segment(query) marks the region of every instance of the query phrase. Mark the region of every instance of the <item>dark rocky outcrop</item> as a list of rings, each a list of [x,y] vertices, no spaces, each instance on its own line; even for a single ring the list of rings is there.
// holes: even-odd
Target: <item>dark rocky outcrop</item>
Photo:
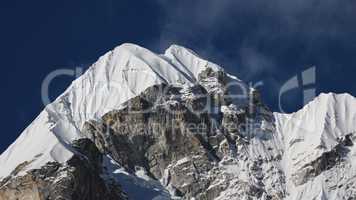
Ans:
[[[352,135],[353,134],[348,134],[343,137],[338,139],[338,143],[334,148],[329,151],[324,152],[322,155],[315,160],[302,167],[297,173],[293,174],[293,180],[295,184],[296,185],[300,185],[305,183],[311,179],[319,175],[324,172],[324,171],[329,170],[339,164],[342,163],[344,157],[348,154],[350,150],[347,148],[354,145],[351,139]]]
[[[49,163],[40,169],[29,171],[25,176],[9,177],[0,185],[0,200],[4,199],[27,198],[38,200],[47,199],[74,199],[83,200],[106,199],[128,199],[116,180],[110,180],[110,176],[103,165],[103,155],[107,155],[131,174],[135,174],[142,167],[150,178],[157,180],[175,196],[184,199],[211,200],[223,195],[229,196],[240,199],[251,197],[255,199],[281,199],[285,197],[284,176],[275,163],[280,161],[281,157],[270,158],[268,151],[277,151],[274,142],[269,142],[271,136],[265,136],[273,130],[261,130],[261,123],[272,123],[273,119],[268,108],[264,107],[256,90],[249,91],[249,96],[243,101],[248,103],[236,104],[225,87],[229,80],[224,72],[207,69],[201,73],[197,84],[189,88],[180,88],[165,84],[153,86],[147,89],[142,93],[126,102],[122,109],[109,111],[98,121],[91,120],[84,123],[81,131],[88,139],[73,141],[72,147],[75,154],[66,164]],[[250,133],[248,129],[249,123],[258,125],[258,134]],[[16,170],[12,176],[21,171],[28,163],[23,163]],[[255,154],[255,146],[253,142],[254,138],[262,150],[257,149]],[[243,161],[241,166],[237,163]],[[240,174],[246,178],[240,178]]]
[[[183,103],[173,102],[169,102],[167,98],[172,98],[172,95],[179,95],[175,92],[176,88],[165,88],[167,94],[162,97],[162,93],[158,93],[159,87],[155,87],[150,89],[143,94],[130,100],[127,107],[123,110],[110,112],[102,117],[102,122],[96,122],[92,121],[85,124],[83,131],[88,137],[92,139],[102,152],[109,154],[119,163],[129,171],[133,172],[136,166],[143,166],[155,179],[161,179],[166,173],[168,182],[179,191],[176,192],[193,197],[203,192],[209,183],[209,180],[204,180],[200,177],[203,173],[208,172],[219,159],[211,144],[209,142],[209,138],[214,136],[211,130],[211,122],[207,112],[192,112],[191,108],[195,109],[204,110],[204,103],[199,104],[199,102],[205,102],[207,97],[203,96],[199,99],[191,99]],[[172,166],[181,159],[188,159],[189,161],[180,165]],[[196,91],[203,92],[202,87]],[[168,166],[172,167],[165,173]],[[186,181],[184,187],[182,181]]]
[[[219,164],[224,157],[237,155],[237,145],[244,146],[249,146],[248,138],[240,133],[241,129],[240,125],[246,124],[246,117],[251,121],[258,117],[262,119],[270,117],[266,112],[270,112],[260,103],[259,96],[255,92],[252,101],[254,108],[253,113],[249,113],[248,105],[241,105],[240,111],[223,114],[220,108],[223,105],[230,106],[228,95],[217,90],[212,92],[199,85],[190,88],[184,93],[182,88],[178,88],[166,85],[158,85],[147,89],[144,93],[128,101],[124,109],[112,111],[104,115],[100,121],[90,121],[84,124],[82,132],[95,143],[101,152],[109,155],[129,172],[133,173],[137,166],[144,167],[151,177],[158,180],[163,180],[163,185],[174,189],[176,195],[188,199],[192,198],[201,199],[214,199],[225,189],[229,186],[229,179],[225,178]],[[259,179],[255,184],[247,184],[246,189],[259,199],[265,192],[261,175],[252,174],[258,169],[251,168],[250,176]],[[218,87],[223,87],[226,82],[225,73],[207,72],[201,75],[201,79],[208,78],[212,76],[217,80]],[[217,185],[215,182],[220,179],[224,180]],[[278,196],[284,196],[282,191]],[[262,109],[265,113],[260,113]]]
[[[34,200],[91,200],[104,199],[108,200],[127,199],[126,195],[121,191],[120,186],[111,181],[105,180],[100,176],[102,168],[100,160],[102,159],[102,155],[91,141],[87,139],[82,139],[74,142],[73,147],[81,153],[73,156],[66,164],[62,164],[55,162],[48,163],[40,169],[35,169],[28,172],[23,176],[10,177],[2,182],[0,186],[0,200],[25,200],[29,199]],[[15,171],[11,176],[16,176]]]

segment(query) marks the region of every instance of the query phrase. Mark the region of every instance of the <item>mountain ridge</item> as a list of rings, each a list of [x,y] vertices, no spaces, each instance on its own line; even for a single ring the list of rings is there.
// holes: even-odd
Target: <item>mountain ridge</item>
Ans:
[[[51,104],[47,106],[38,118],[44,124],[46,124],[45,120],[49,117],[55,117],[54,121],[64,121],[63,124],[57,123],[59,127],[63,125],[65,129],[69,129],[75,135],[69,135],[65,133],[54,134],[57,138],[47,136],[47,140],[57,140],[60,151],[65,153],[63,160],[70,158],[73,154],[70,152],[66,152],[65,147],[61,143],[67,144],[79,136],[79,130],[86,120],[98,118],[113,109],[117,109],[119,105],[143,92],[145,88],[162,83],[162,76],[166,77],[163,82],[170,82],[170,84],[181,84],[175,81],[183,78],[189,86],[194,83],[188,81],[183,75],[177,75],[174,67],[154,53],[148,50],[133,44],[126,43],[117,47],[103,56],[94,64],[80,77],[71,84],[68,89]],[[157,72],[149,71],[145,71],[147,74],[142,74],[138,77],[129,77],[132,74],[137,76],[139,73],[135,71],[130,74],[120,73],[126,69],[124,67],[121,71],[117,72],[117,68],[128,66],[131,63],[139,62],[134,66],[149,67],[154,66],[158,68],[162,65],[161,74],[157,75]],[[33,153],[25,159],[21,159],[12,163],[10,162],[11,167],[7,170],[0,170],[0,176],[2,178],[10,173],[17,165],[26,160],[30,160],[44,150],[40,150],[35,154]],[[217,65],[210,63],[197,57],[185,62],[194,62],[195,71],[198,71],[206,65],[218,69]],[[175,45],[167,49],[168,55],[176,55],[179,59],[179,55],[183,53],[191,54],[191,50],[187,51],[185,48]],[[7,168],[5,163],[8,159],[9,155],[5,155],[10,151],[7,149],[0,157],[0,163]],[[146,53],[148,58],[143,58],[144,62],[137,58],[135,53],[139,55]],[[52,134],[55,127],[48,126],[44,129],[50,130],[48,134]],[[131,82],[125,84],[121,84],[128,80],[122,79],[126,74]],[[167,74],[163,67],[174,71]],[[94,98],[88,98],[89,94],[94,94]],[[153,62],[154,65],[148,65],[147,62]],[[75,121],[66,125],[66,121]],[[47,133],[43,133],[42,137],[46,137]],[[26,136],[28,128],[24,130]],[[37,144],[33,147],[40,146],[42,144]],[[111,83],[115,87],[110,87]],[[99,85],[103,82],[104,86]],[[94,93],[100,93],[100,96]],[[119,60],[118,64],[115,59]],[[32,140],[27,143],[32,143]],[[56,160],[61,160],[61,157]],[[143,68],[139,67],[138,70]],[[33,126],[32,123],[29,127]]]
[[[272,113],[261,101],[258,91],[249,87],[239,79],[225,72],[222,67],[201,58],[192,50],[173,44],[162,54],[157,54],[137,45],[127,43],[117,47],[100,58],[60,96],[53,103],[48,105],[20,136],[0,157],[0,180],[7,180],[1,185],[16,184],[16,178],[25,177],[31,174],[38,179],[36,169],[51,168],[48,163],[55,163],[65,170],[76,169],[80,164],[68,165],[76,156],[86,155],[94,159],[94,166],[89,165],[88,169],[93,167],[100,169],[94,173],[104,173],[106,177],[128,174],[130,180],[137,176],[145,177],[145,184],[159,188],[165,198],[188,197],[202,199],[222,199],[251,197],[257,199],[287,199],[336,198],[347,194],[345,188],[353,177],[352,171],[330,182],[327,181],[344,169],[343,164],[355,169],[353,142],[356,136],[356,108],[356,99],[348,94],[322,93],[297,112],[288,114]],[[162,124],[167,119],[180,119],[179,123],[185,125],[202,123],[211,128],[205,132],[183,128],[177,128],[179,135],[176,145],[172,131],[177,127],[169,125],[156,129],[152,123]],[[237,92],[227,86],[231,83],[240,86],[246,95],[245,99],[233,100],[228,96]],[[151,112],[144,115],[131,113],[126,103],[130,103],[133,109],[140,111],[147,109]],[[185,174],[195,174],[200,182],[183,182],[194,178],[181,174],[188,170]],[[206,111],[202,106],[209,101],[214,112]],[[120,192],[106,191],[108,196],[120,194],[121,198],[126,198]],[[146,129],[135,127],[134,122],[145,125]],[[108,160],[106,165],[97,164],[101,159]],[[203,109],[204,113],[193,113],[197,109]],[[119,168],[109,172],[112,164]],[[126,128],[116,127],[117,124],[125,124]],[[73,146],[73,142],[81,144],[80,148]],[[193,168],[186,167],[187,163],[192,163]],[[253,131],[249,130],[249,124],[253,124]],[[346,182],[339,188],[338,182]],[[159,178],[161,183],[151,181]],[[131,190],[122,184],[125,191]],[[166,111],[173,108],[173,114]],[[232,128],[231,124],[242,126]],[[161,88],[168,93],[162,94]],[[119,182],[128,182],[119,178]],[[4,190],[11,194],[12,190]],[[169,189],[171,197],[167,197]],[[161,157],[155,156],[167,153]]]

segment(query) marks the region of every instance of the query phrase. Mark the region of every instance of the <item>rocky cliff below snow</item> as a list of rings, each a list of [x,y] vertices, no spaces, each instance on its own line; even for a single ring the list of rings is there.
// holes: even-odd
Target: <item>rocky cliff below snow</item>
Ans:
[[[349,95],[322,94],[298,112],[290,114],[272,113],[263,103],[257,90],[248,87],[242,81],[227,73],[219,66],[201,58],[191,50],[175,45],[159,55],[133,44],[124,44],[100,58],[85,74],[78,79],[54,102],[46,107],[40,115],[0,157],[0,199],[31,199],[36,200],[53,199],[80,200],[103,199],[197,199],[205,200],[256,199],[268,200],[293,199],[356,199],[355,141],[356,121],[356,99]]]

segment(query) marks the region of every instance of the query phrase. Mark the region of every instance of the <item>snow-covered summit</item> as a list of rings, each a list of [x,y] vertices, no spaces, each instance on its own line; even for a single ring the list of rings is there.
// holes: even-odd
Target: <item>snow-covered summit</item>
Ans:
[[[278,119],[277,124],[278,129],[281,133],[285,133],[283,136],[287,142],[294,143],[293,141],[303,141],[311,145],[317,145],[315,146],[323,145],[323,148],[329,149],[332,148],[338,138],[350,133],[356,132],[356,98],[346,93],[342,94],[328,93],[321,93],[320,95],[306,105],[300,110],[294,113],[288,114],[275,113],[276,119]]]
[[[84,137],[83,125],[90,120],[98,126],[92,130],[100,138],[110,139],[108,147],[118,138],[112,137],[103,130],[99,130],[102,116],[112,111],[119,113],[119,109],[123,107],[124,103],[137,96],[154,85],[165,84],[181,87],[181,97],[175,102],[188,100],[194,95],[192,89],[197,84],[206,89],[216,102],[217,109],[222,111],[221,116],[208,116],[212,119],[223,117],[221,122],[226,133],[222,134],[222,129],[213,130],[210,134],[203,133],[222,158],[219,164],[222,169],[215,177],[217,182],[206,189],[217,189],[220,199],[231,199],[237,195],[253,197],[253,199],[271,199],[267,194],[274,194],[276,199],[342,199],[351,186],[356,188],[356,149],[353,144],[356,139],[356,99],[348,94],[321,94],[299,111],[289,114],[274,113],[274,115],[258,101],[249,102],[230,99],[223,103],[231,105],[218,104],[225,100],[225,95],[235,94],[232,88],[223,88],[232,80],[243,86],[248,97],[259,97],[258,92],[250,88],[236,77],[223,73],[221,67],[200,57],[191,50],[177,45],[172,45],[161,55],[134,44],[122,44],[104,55],[81,76],[72,83],[69,88],[52,103],[46,106],[40,114],[23,132],[20,136],[0,157],[0,181],[12,173],[16,167],[21,173],[15,176],[20,176],[32,169],[38,169],[52,161],[64,164],[76,154],[71,144],[74,140]],[[156,177],[168,179],[169,171],[182,165],[182,169],[177,169],[178,174],[190,174],[183,171],[192,159],[185,157],[166,166],[168,171]],[[185,186],[185,178],[180,178],[178,186]],[[231,122],[242,126],[229,128]],[[189,137],[187,142],[182,140],[181,146],[189,145]],[[244,132],[250,133],[250,126],[255,134],[243,135]],[[113,148],[111,153],[115,156],[118,149]],[[256,107],[247,112],[247,105]],[[211,173],[204,166],[203,174]],[[199,159],[199,155],[192,155],[195,161]],[[155,155],[157,149],[153,148],[151,153]],[[194,116],[187,115],[187,122]],[[193,120],[211,122],[206,119],[197,120]],[[127,129],[128,133],[131,134],[132,129]],[[156,160],[152,163],[159,163],[162,161]],[[159,138],[156,143],[161,146]],[[110,161],[112,155],[107,155]],[[211,164],[208,158],[207,166]],[[195,100],[188,103],[195,104]],[[140,128],[137,133],[142,133]],[[244,193],[250,191],[249,195]],[[352,196],[354,192],[347,195]]]
[[[74,154],[68,145],[73,140],[82,137],[80,131],[82,127],[83,123],[91,119],[98,119],[107,112],[112,110],[119,109],[122,104],[129,99],[138,95],[146,89],[151,86],[164,83],[184,87],[193,86],[198,79],[198,75],[203,71],[208,68],[215,70],[222,70],[222,68],[215,64],[201,58],[191,50],[181,46],[175,45],[170,46],[163,54],[157,54],[149,50],[134,44],[126,43],[117,47],[113,50],[100,57],[86,72],[71,84],[67,90],[52,103],[48,105],[32,123],[23,132],[20,136],[0,157],[0,180],[8,175],[20,164],[26,161],[31,162],[28,168],[36,168],[49,161],[53,161],[64,162]]]
[[[341,141],[347,137],[356,133],[356,98],[348,94],[321,93],[320,95],[310,102],[300,110],[294,113],[286,114],[275,113],[277,134],[281,137],[284,142],[284,157],[283,162],[288,184],[291,199],[300,199],[313,198],[327,190],[327,184],[329,177],[339,178],[340,174],[331,174],[334,173],[342,173],[337,171],[333,172],[331,170],[324,172],[311,181],[297,187],[293,182],[298,182],[297,179],[301,179],[300,173],[304,173],[310,163],[315,163],[329,152],[334,152]],[[351,151],[347,156],[344,161],[349,164],[350,172],[344,172],[346,177],[354,177],[354,169],[356,165],[355,161],[354,146]],[[338,199],[336,195],[343,195],[337,191],[329,192],[328,197],[333,197],[330,199]],[[299,196],[303,194],[311,196]],[[339,180],[334,182],[337,184]]]

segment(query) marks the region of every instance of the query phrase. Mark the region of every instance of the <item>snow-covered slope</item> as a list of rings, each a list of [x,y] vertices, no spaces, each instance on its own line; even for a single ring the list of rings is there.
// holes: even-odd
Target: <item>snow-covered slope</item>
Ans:
[[[323,199],[322,196],[327,199],[340,199],[345,195],[341,192],[345,182],[350,181],[356,174],[355,166],[356,150],[352,145],[346,149],[349,151],[345,157],[337,161],[336,166],[340,161],[345,168],[332,166],[324,171],[322,170],[315,176],[314,172],[309,174],[308,168],[310,164],[318,160],[324,156],[331,160],[333,159],[328,152],[334,152],[338,151],[337,146],[348,137],[355,137],[356,129],[356,98],[348,94],[336,94],[330,93],[328,94],[321,94],[313,101],[308,104],[298,112],[290,114],[283,114],[275,113],[277,133],[283,138],[284,144],[284,155],[283,159],[284,169],[287,179],[288,190],[290,194],[290,199]],[[333,164],[333,161],[327,161],[324,165]],[[334,185],[340,188],[339,190],[333,189]],[[320,169],[325,166],[319,166]]]
[[[219,73],[212,75],[209,71],[220,72],[224,70],[217,65],[201,58],[191,50],[174,44],[166,50],[164,54],[157,54],[135,44],[123,44],[101,57],[60,96],[43,110],[40,114],[23,132],[20,136],[0,157],[0,181],[6,177],[21,164],[26,162],[25,168],[16,176],[21,176],[31,169],[38,169],[51,161],[65,163],[77,153],[70,144],[76,139],[87,137],[81,131],[86,122],[93,120],[100,124],[103,114],[124,108],[124,103],[155,85],[166,84],[183,88],[180,92],[182,104],[193,95],[192,88],[198,84],[212,94],[217,101],[225,101],[226,105],[218,104],[223,123],[241,123],[238,129],[232,128],[222,135],[220,130],[214,130],[209,141],[220,151],[222,157],[221,162],[210,171],[205,173],[211,173],[208,177],[219,176],[208,189],[215,191],[220,200],[241,197],[268,199],[267,195],[273,194],[275,199],[341,199],[356,193],[356,149],[353,144],[356,139],[356,99],[348,94],[322,94],[299,111],[291,114],[271,113],[255,95],[258,91],[252,90],[236,77],[223,73],[223,80],[219,80]],[[147,187],[163,192],[162,196],[170,196],[165,188],[157,181],[148,180],[145,173],[129,174],[126,178],[126,171],[116,169],[119,165],[111,163],[109,169],[123,184],[123,188],[134,193]],[[224,87],[232,80],[236,81],[247,93],[249,104],[244,101],[232,101],[218,98],[227,94]],[[177,167],[187,165],[189,159],[185,158],[176,163]],[[257,125],[251,135],[248,125]],[[167,170],[174,170],[175,166],[171,162]],[[186,167],[176,171],[185,175],[183,171]],[[233,88],[229,88],[228,94],[234,93]],[[138,179],[139,175],[146,180]],[[260,196],[252,194],[260,192]],[[114,161],[109,159],[106,164]],[[143,182],[133,187],[138,182]],[[252,106],[248,110],[247,105]]]
[[[68,145],[73,140],[82,137],[80,131],[83,123],[91,119],[98,119],[104,114],[112,110],[119,109],[121,104],[131,98],[136,96],[149,87],[157,84],[166,83],[172,85],[178,85],[182,87],[188,87],[194,85],[200,72],[209,67],[215,70],[223,70],[217,65],[207,61],[199,57],[192,51],[188,49],[177,45],[173,45],[167,49],[163,55],[156,54],[142,47],[132,44],[123,44],[99,58],[99,60],[88,69],[86,73],[73,82],[67,90],[51,104],[47,106],[33,122],[25,129],[21,135],[0,157],[0,180],[6,176],[20,164],[26,161],[32,162],[27,169],[37,168],[49,161],[53,161],[64,162],[72,156],[72,151]]]

